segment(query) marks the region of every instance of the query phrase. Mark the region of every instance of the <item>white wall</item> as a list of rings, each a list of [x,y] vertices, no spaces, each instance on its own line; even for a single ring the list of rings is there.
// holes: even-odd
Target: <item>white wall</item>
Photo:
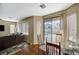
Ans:
[[[0,37],[5,36],[11,35],[10,34],[10,24],[14,24],[15,26],[15,22],[6,21],[2,20],[0,20],[0,25],[4,25],[4,31],[0,31]]]

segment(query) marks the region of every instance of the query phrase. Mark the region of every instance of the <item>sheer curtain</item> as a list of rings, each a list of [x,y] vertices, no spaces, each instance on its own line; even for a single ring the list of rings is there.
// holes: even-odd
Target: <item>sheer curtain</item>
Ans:
[[[67,16],[67,21],[68,33],[69,45],[74,45],[75,42],[76,44],[77,39],[76,41],[77,37],[76,38],[77,29],[77,17],[76,13],[73,13]]]
[[[21,23],[17,24],[16,29],[17,33],[21,33],[25,35],[29,35],[29,25],[26,21],[26,23]]]

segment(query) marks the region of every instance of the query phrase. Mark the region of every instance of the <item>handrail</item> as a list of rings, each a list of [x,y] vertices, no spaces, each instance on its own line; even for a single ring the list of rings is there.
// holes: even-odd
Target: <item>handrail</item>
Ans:
[[[51,43],[46,42],[48,43],[46,44],[54,47],[59,48],[60,48],[60,45],[55,44]]]

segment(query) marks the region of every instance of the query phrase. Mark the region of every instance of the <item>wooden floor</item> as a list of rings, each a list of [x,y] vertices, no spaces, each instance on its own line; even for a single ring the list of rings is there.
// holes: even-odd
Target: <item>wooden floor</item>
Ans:
[[[46,52],[40,49],[39,49],[38,45],[32,45],[27,48],[23,49],[15,54],[16,55],[45,55],[46,53]]]

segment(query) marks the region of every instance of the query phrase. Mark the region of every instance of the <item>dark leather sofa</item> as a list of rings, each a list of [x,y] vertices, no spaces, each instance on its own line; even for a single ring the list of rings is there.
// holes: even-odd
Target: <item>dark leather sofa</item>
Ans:
[[[10,35],[12,36],[8,36],[0,37],[0,52],[2,50],[10,47],[21,43],[24,42],[24,36],[22,35]]]

